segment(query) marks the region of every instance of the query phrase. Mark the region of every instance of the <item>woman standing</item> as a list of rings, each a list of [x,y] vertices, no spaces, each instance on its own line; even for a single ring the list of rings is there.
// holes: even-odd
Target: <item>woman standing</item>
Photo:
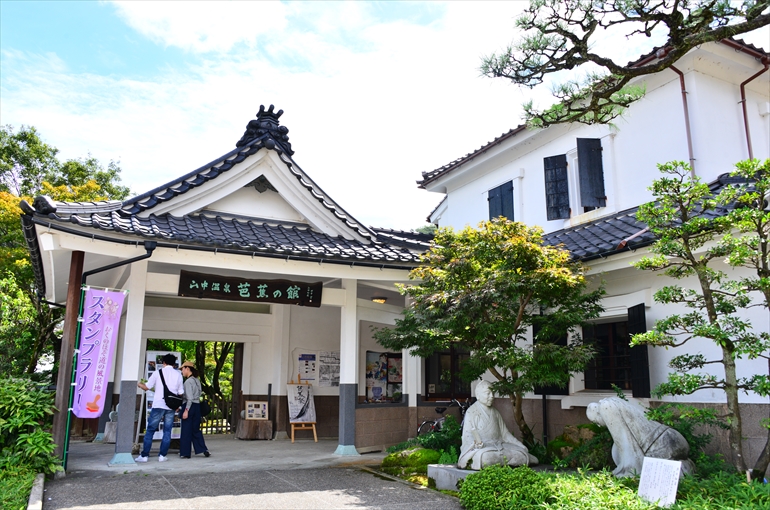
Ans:
[[[200,401],[200,397],[202,390],[198,371],[192,362],[187,361],[182,364],[182,374],[185,378],[184,387],[184,398],[183,411],[181,419],[180,456],[187,459],[191,458],[191,451],[193,446],[196,454],[203,453],[206,458],[210,456],[200,429],[201,420]]]

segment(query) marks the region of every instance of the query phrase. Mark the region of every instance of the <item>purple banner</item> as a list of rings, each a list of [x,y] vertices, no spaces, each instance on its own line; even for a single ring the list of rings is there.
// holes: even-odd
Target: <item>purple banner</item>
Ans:
[[[81,418],[96,418],[102,414],[106,390],[109,379],[125,295],[121,292],[88,288],[85,293],[79,351],[76,368],[75,391],[72,409],[74,415]]]

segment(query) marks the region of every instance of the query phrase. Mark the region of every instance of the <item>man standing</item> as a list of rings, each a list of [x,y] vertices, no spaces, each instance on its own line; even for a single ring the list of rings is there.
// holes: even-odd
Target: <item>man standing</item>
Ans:
[[[138,387],[146,391],[151,390],[155,392],[153,403],[144,437],[143,448],[136,462],[147,462],[150,450],[152,446],[153,437],[159,426],[161,419],[163,420],[163,433],[158,460],[162,462],[166,461],[170,444],[175,410],[169,408],[164,399],[165,394],[163,381],[160,376],[161,371],[170,392],[175,395],[180,395],[184,393],[184,389],[182,376],[174,367],[176,357],[169,353],[162,357],[163,367],[152,374],[146,384],[142,382],[137,383]]]

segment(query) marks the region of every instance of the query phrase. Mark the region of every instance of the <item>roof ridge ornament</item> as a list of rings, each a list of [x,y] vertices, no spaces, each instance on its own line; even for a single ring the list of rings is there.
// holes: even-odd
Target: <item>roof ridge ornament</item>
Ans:
[[[274,105],[271,104],[267,110],[263,104],[261,105],[256,119],[252,119],[247,125],[246,130],[240,140],[236,143],[236,147],[241,147],[247,145],[255,139],[265,137],[269,140],[279,143],[281,147],[290,155],[294,155],[288,136],[288,128],[280,125],[279,118],[284,113],[283,110],[274,111]],[[271,144],[266,144],[267,148],[272,149]]]

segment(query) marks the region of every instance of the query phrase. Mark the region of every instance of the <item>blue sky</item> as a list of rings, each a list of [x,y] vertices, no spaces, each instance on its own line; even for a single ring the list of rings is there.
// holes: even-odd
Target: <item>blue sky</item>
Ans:
[[[59,148],[62,158],[82,157],[89,153],[102,161],[119,160],[124,182],[139,194],[171,180],[231,150],[262,103],[285,111],[281,122],[288,127],[297,163],[347,210],[367,225],[407,229],[418,227],[442,197],[416,188],[422,171],[430,171],[468,153],[521,122],[521,104],[529,97],[542,104],[551,100],[546,87],[523,91],[505,82],[479,77],[480,57],[500,49],[515,39],[514,21],[525,2],[194,2],[0,1],[0,124],[35,126],[47,142]]]

